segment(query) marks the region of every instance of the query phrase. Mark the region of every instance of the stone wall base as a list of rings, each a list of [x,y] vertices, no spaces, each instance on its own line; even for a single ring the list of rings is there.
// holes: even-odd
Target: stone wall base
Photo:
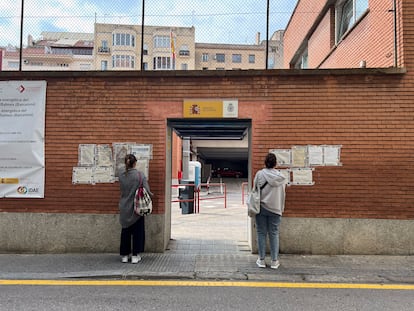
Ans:
[[[34,213],[0,213],[0,253],[95,253],[106,252],[115,253],[119,252],[120,232],[119,215],[91,214]],[[161,252],[165,249],[164,244],[164,234],[163,225],[164,217],[161,215],[150,215],[145,218],[146,224],[146,251],[151,252]]]
[[[283,217],[280,230],[280,253],[293,254],[334,255],[414,255],[414,221],[408,220],[361,219],[316,218],[295,218]],[[257,253],[257,248],[255,223],[252,219],[251,227],[253,228],[249,241],[251,243],[252,253]]]
[[[414,221],[408,220],[312,218],[295,218],[283,217],[280,231],[280,252],[288,254],[349,255],[355,254],[362,255],[414,255]],[[91,253],[108,252],[115,253],[119,252],[120,226],[118,220],[118,215],[88,214],[36,213],[0,213],[0,253]],[[165,215],[153,215],[146,216],[146,252],[162,253],[165,249],[170,233],[165,231]],[[257,253],[257,247],[254,221],[252,221],[250,240],[253,253]]]

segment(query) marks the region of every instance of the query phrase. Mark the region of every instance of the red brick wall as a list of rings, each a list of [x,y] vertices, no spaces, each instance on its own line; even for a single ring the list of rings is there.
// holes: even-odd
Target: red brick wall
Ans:
[[[413,92],[410,75],[380,74],[367,70],[358,74],[347,71],[337,71],[332,74],[324,71],[287,73],[270,71],[219,73],[190,72],[186,73],[151,73],[141,76],[134,73],[77,73],[68,78],[71,73],[22,73],[21,78],[47,79],[46,140],[46,184],[45,199],[0,199],[0,211],[33,212],[117,213],[118,184],[76,185],[71,184],[71,173],[78,160],[78,145],[87,143],[108,144],[133,141],[153,144],[154,159],[150,163],[150,184],[156,195],[154,213],[164,213],[164,200],[166,119],[182,117],[182,102],[184,98],[212,98],[212,89],[216,98],[239,98],[239,118],[252,118],[252,130],[253,172],[262,167],[263,158],[269,149],[311,144],[342,144],[342,167],[318,167],[314,172],[315,186],[292,186],[288,191],[286,215],[305,217],[340,217],[414,219],[414,151]],[[19,78],[18,74],[0,75],[1,80]]]
[[[289,65],[296,52],[299,48],[302,42],[307,34],[307,30],[311,28],[315,20],[318,16],[327,1],[322,1],[300,0],[297,5],[284,33],[284,38],[289,38],[289,40],[284,39],[284,68],[289,68]]]
[[[331,44],[331,38],[332,34],[330,30],[331,24],[333,23],[332,18],[334,18],[334,15],[332,16],[330,9],[325,15],[321,22],[316,29],[312,36],[308,42],[308,56],[309,54],[308,62],[309,68],[317,68],[324,59],[330,52],[332,47]]]
[[[365,60],[368,67],[389,67],[393,66],[394,60],[394,45],[393,47],[394,38],[393,13],[388,11],[392,8],[392,1],[376,0],[371,0],[369,4],[369,12],[349,32],[337,46],[329,56],[327,60],[323,62],[320,68],[358,68],[361,60]]]
[[[79,144],[89,143],[104,144],[133,141],[153,144],[154,159],[150,163],[150,184],[156,195],[154,213],[164,214],[166,118],[178,118],[182,116],[182,102],[184,98],[239,98],[239,118],[252,118],[252,172],[262,167],[263,158],[269,149],[311,144],[342,144],[341,167],[318,167],[314,172],[315,186],[291,186],[288,191],[286,216],[303,217],[414,219],[414,89],[413,85],[414,53],[414,1],[403,1],[400,39],[404,47],[400,54],[401,63],[408,72],[404,74],[388,74],[394,70],[354,70],[198,72],[104,72],[92,73],[0,72],[0,80],[20,80],[24,79],[47,80],[46,127],[46,184],[45,199],[0,199],[0,212],[117,213],[118,184],[76,185],[71,184],[72,167],[77,165]]]
[[[389,11],[394,7],[392,1],[384,0],[370,0],[369,5],[369,11],[350,29],[346,35],[336,46],[332,45],[332,40],[335,40],[335,33],[331,31],[335,23],[334,6],[332,13],[328,11],[310,36],[308,42],[308,60],[309,68],[358,68],[362,60],[366,61],[367,67],[375,67],[384,68],[394,66],[394,28],[393,13]],[[301,0],[284,34],[284,67],[289,68],[290,62],[314,24],[322,8],[328,1],[321,1]],[[398,36],[402,35],[400,26],[401,20],[401,1],[397,1],[399,5],[398,14]]]

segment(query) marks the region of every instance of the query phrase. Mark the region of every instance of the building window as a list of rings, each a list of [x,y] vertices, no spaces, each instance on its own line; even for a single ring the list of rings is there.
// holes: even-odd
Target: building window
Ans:
[[[336,42],[339,42],[350,28],[354,25],[359,18],[367,11],[368,7],[368,0],[342,0],[344,1],[339,1],[336,7]]]
[[[170,40],[170,36],[154,36],[153,41],[154,48],[171,48]]]
[[[242,55],[240,54],[232,54],[232,62],[235,63],[241,63],[242,61]]]
[[[254,54],[250,54],[249,57],[249,63],[255,63],[255,55]]]
[[[202,62],[208,62],[209,58],[209,54],[207,53],[203,53],[202,56]]]
[[[188,64],[184,63],[182,64],[181,65],[181,70],[188,70]]]
[[[103,53],[109,53],[110,51],[109,47],[108,46],[108,42],[107,40],[103,40],[101,41],[101,45],[102,46],[98,47],[98,52]]]
[[[80,70],[84,70],[86,71],[91,69],[91,64],[90,64],[84,63],[86,64],[80,64]]]
[[[8,62],[8,67],[11,68],[19,68],[19,62],[11,61]]]
[[[153,69],[156,70],[169,70],[173,69],[172,66],[171,57],[154,57],[153,60]]]
[[[148,46],[149,45],[145,44],[143,46],[143,55],[148,55]]]
[[[308,69],[308,49],[306,48],[302,53],[298,59],[294,66],[295,69]]]
[[[124,33],[113,33],[113,46],[128,46],[135,47],[135,36],[130,34]]]
[[[189,56],[190,54],[190,53],[189,49],[187,45],[182,45],[180,48],[179,55],[182,56]]]
[[[135,68],[135,58],[134,56],[126,55],[113,55],[112,58],[112,67],[115,68]]]
[[[221,62],[224,63],[225,61],[225,54],[219,53],[217,53],[216,56],[216,60],[217,62]]]
[[[104,60],[102,61],[101,62],[101,70],[104,71],[108,70],[108,61]]]
[[[268,69],[274,69],[275,66],[275,62],[273,57],[269,57],[267,64],[268,62]]]

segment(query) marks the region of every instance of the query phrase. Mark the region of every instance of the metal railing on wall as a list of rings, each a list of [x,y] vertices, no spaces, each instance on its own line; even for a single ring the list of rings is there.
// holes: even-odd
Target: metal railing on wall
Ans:
[[[197,188],[194,183],[190,183],[186,184],[172,184],[171,187],[180,189],[188,191],[190,188],[191,192],[188,198],[179,194],[177,199],[172,199],[170,203],[176,203],[185,204],[189,203],[193,204],[193,208],[190,209],[189,213],[200,213],[201,202],[206,201],[216,200],[223,199],[223,208],[227,209],[227,188],[225,183],[203,183]],[[201,189],[204,187],[210,190],[210,187],[219,187],[220,189],[219,194],[213,194],[213,192],[208,191],[206,196],[201,196]],[[188,187],[189,189],[185,189]]]

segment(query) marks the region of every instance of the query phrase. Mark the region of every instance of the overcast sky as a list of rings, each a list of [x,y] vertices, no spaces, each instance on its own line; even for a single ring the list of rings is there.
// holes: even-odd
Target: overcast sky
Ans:
[[[231,43],[254,44],[257,31],[261,33],[261,38],[266,39],[266,0],[171,0],[145,0],[145,24],[149,25],[195,27],[196,42],[213,43]],[[137,1],[125,0],[24,0],[24,27],[23,44],[27,44],[27,37],[30,33],[35,39],[39,38],[42,31],[85,32],[93,33],[93,25],[95,21],[99,23],[141,24],[142,0]],[[20,40],[20,28],[21,0],[0,0],[0,47],[9,44],[18,45]],[[270,5],[270,24],[269,29],[270,35],[277,30],[285,28],[297,1],[293,0],[271,0]]]

